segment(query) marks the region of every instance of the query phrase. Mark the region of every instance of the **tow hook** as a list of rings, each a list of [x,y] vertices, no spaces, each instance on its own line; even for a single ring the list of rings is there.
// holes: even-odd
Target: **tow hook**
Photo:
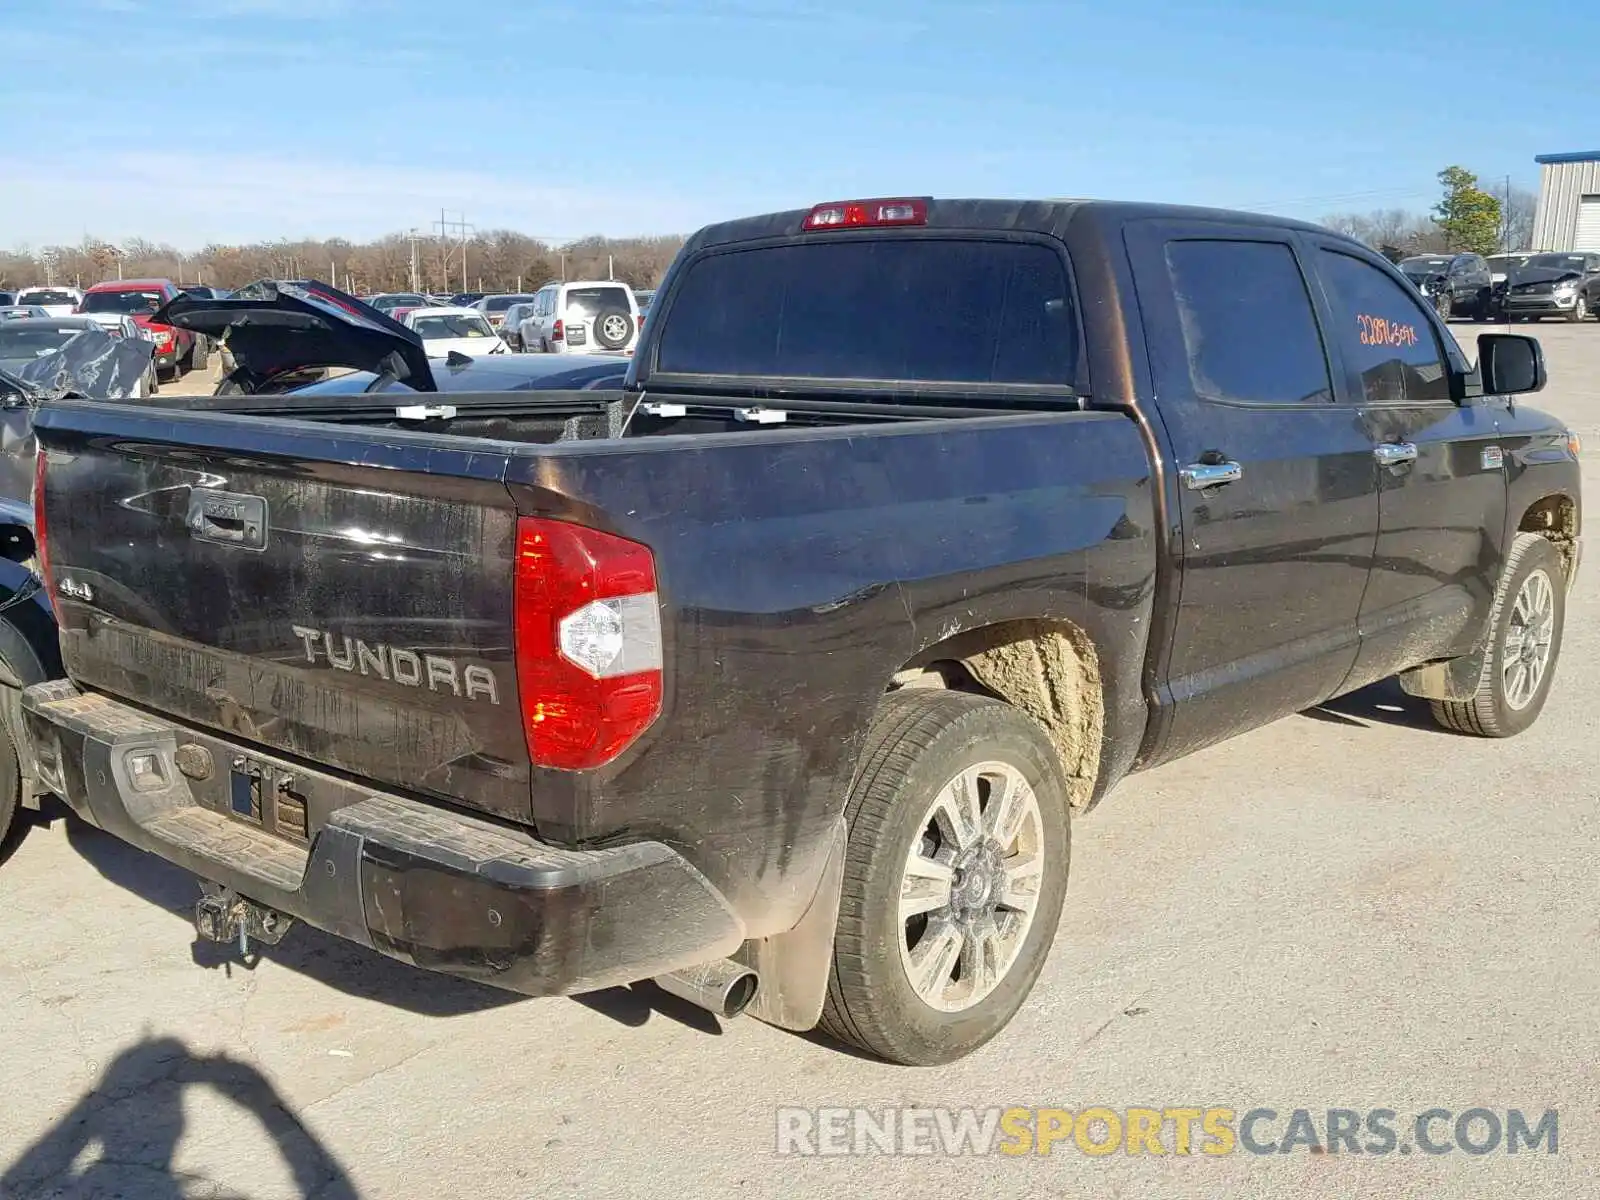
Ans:
[[[249,960],[252,939],[271,946],[279,943],[293,924],[293,918],[249,900],[230,889],[214,885],[202,885],[207,889],[195,906],[194,921],[197,935],[204,940],[224,944],[236,941],[241,958]]]

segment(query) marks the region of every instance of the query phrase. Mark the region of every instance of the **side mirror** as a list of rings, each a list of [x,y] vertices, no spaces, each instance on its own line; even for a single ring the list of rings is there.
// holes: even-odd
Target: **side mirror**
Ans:
[[[1478,337],[1479,363],[1483,394],[1488,395],[1513,395],[1537,392],[1545,386],[1547,375],[1541,344],[1533,337],[1508,334],[1483,334]]]

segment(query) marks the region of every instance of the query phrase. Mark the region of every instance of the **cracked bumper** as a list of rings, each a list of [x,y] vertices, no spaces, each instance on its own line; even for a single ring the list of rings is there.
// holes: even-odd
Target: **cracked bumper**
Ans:
[[[525,832],[394,794],[378,792],[158,718],[61,680],[26,689],[22,702],[42,781],[87,822],[265,906],[414,965],[532,995],[568,994],[635,981],[731,954],[744,940],[742,925],[707,879],[675,851],[655,841],[591,850],[571,850],[542,843]],[[242,759],[293,776],[298,787],[328,803],[327,814],[302,841],[282,836],[228,810],[229,768]],[[178,771],[175,758],[179,746],[199,746],[219,777],[199,782]]]

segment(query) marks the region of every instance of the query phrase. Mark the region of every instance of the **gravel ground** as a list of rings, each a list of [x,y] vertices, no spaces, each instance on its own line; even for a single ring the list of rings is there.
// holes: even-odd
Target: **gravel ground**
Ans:
[[[812,1196],[1393,1197],[1579,1197],[1600,1195],[1600,861],[1597,606],[1593,565],[1571,596],[1562,665],[1544,718],[1523,737],[1500,743],[1444,735],[1394,686],[1381,686],[1126,781],[1076,832],[1073,882],[1061,935],[1034,996],[1008,1031],[980,1053],[947,1069],[916,1071],[878,1065],[745,1019],[719,1024],[645,986],[571,1000],[532,1001],[427,975],[303,927],[250,971],[190,945],[193,884],[184,873],[65,818],[33,831],[0,874],[0,1006],[10,1014],[0,1096],[0,1154],[16,1195],[258,1197]],[[1293,1110],[1307,1108],[1324,1131],[1327,1108],[1395,1110],[1408,1148],[1411,1115],[1428,1109],[1559,1110],[1559,1153],[1320,1153],[1088,1156],[1066,1139],[1050,1155],[829,1158],[776,1155],[780,1106],[975,1106],[1272,1108],[1256,1139],[1283,1139]],[[1553,382],[1539,402],[1585,435],[1589,494],[1600,494],[1600,327],[1541,326]]]

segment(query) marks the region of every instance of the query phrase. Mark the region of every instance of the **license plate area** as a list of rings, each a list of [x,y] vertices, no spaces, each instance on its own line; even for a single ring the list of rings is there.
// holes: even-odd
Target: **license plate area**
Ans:
[[[296,775],[273,764],[237,755],[232,761],[229,776],[229,811],[234,818],[295,842],[304,843],[309,840],[308,805],[306,796],[299,786]]]

